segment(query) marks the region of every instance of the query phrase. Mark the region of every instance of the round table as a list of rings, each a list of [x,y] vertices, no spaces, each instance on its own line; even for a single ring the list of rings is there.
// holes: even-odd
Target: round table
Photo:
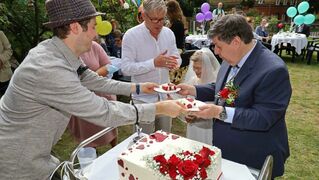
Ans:
[[[203,47],[209,47],[211,43],[211,42],[207,37],[207,35],[190,35],[185,38],[185,42],[193,45],[200,49]]]
[[[271,42],[272,47],[272,51],[274,51],[276,45],[279,44],[279,45],[282,43],[290,43],[291,45],[291,46],[295,47],[295,50],[297,54],[301,54],[301,50],[307,46],[307,39],[306,35],[297,33],[288,33],[284,32],[282,33],[278,33],[273,36]]]

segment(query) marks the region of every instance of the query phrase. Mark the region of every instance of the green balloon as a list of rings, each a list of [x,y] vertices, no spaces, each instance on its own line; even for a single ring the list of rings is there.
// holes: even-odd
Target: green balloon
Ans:
[[[303,24],[305,19],[303,15],[297,15],[294,19],[294,23],[297,25],[299,25]]]
[[[289,7],[286,12],[289,18],[290,17],[294,17],[297,13],[297,9],[294,7]]]
[[[301,14],[306,12],[309,8],[309,3],[306,1],[301,2],[298,6],[298,12]]]
[[[311,24],[315,21],[315,16],[312,14],[307,14],[304,19],[304,24],[310,25]]]

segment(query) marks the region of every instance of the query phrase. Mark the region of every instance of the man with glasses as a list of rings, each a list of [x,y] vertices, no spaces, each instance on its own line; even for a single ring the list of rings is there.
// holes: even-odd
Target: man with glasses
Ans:
[[[122,71],[124,75],[131,76],[132,82],[138,83],[145,82],[155,82],[159,84],[168,83],[169,81],[169,71],[178,68],[182,62],[176,46],[174,33],[168,28],[164,26],[164,20],[166,15],[167,9],[165,2],[162,0],[144,0],[142,15],[144,22],[128,30],[124,35],[122,45]],[[142,124],[143,132],[148,133],[161,129],[169,133],[171,129],[171,118],[163,116],[157,116],[155,122],[151,124]],[[163,94],[155,95],[140,94],[136,93],[132,95],[134,103],[142,103],[144,102],[149,103],[156,102],[165,98]]]

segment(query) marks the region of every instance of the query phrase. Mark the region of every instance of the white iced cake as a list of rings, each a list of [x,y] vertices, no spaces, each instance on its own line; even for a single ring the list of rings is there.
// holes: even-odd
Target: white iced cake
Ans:
[[[221,151],[216,147],[181,137],[177,135],[160,131],[158,131],[150,135],[147,135],[142,138],[136,143],[120,154],[118,158],[119,176],[121,180],[151,180],[174,179],[180,180],[184,179],[203,180],[201,179],[217,180],[221,175]]]

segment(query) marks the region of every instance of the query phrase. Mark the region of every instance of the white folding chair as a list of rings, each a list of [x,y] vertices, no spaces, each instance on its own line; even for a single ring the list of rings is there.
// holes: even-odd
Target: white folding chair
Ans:
[[[273,157],[272,155],[268,155],[266,158],[258,176],[257,180],[271,180],[272,176],[273,162]]]

